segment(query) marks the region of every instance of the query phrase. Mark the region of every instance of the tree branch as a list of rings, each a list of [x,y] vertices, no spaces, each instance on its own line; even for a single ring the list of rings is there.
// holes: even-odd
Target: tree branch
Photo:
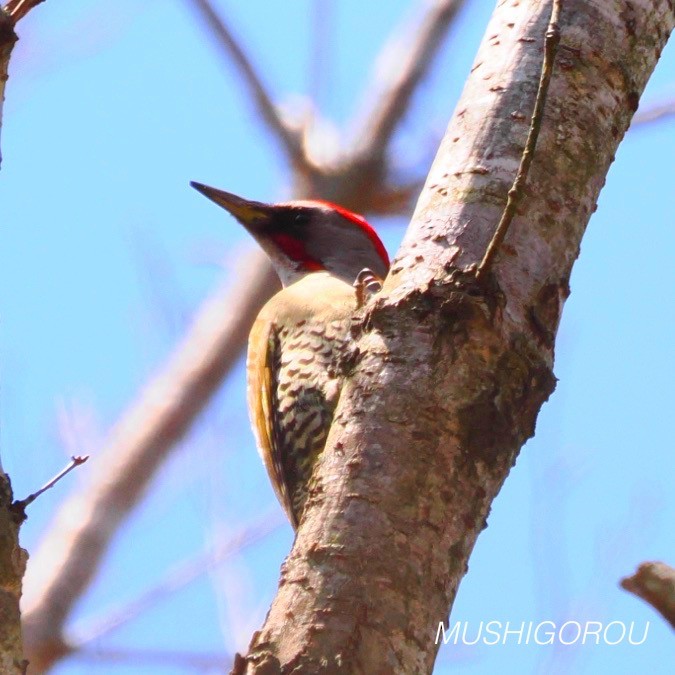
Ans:
[[[89,459],[89,455],[83,456],[72,456],[69,464],[39,489],[25,498],[14,502],[12,506],[18,512],[25,516],[25,509],[46,491],[52,488],[62,479],[75,468],[83,464]]]
[[[672,100],[657,104],[647,107],[643,110],[638,110],[631,123],[631,128],[667,119],[675,116],[675,101]]]
[[[133,667],[136,671],[144,665],[156,668],[162,667],[174,671],[178,668],[184,669],[185,672],[194,673],[203,672],[209,674],[227,671],[223,664],[231,661],[231,656],[227,654],[191,652],[180,650],[105,648],[96,648],[76,653],[76,657],[79,662],[88,662],[96,664],[98,671],[101,667],[101,664],[106,662],[119,665]]]
[[[645,562],[640,565],[633,576],[623,578],[620,583],[622,588],[647,602],[667,620],[671,626],[675,629],[675,569],[661,562]]]
[[[275,139],[279,142],[292,166],[303,166],[307,163],[302,144],[300,135],[283,120],[266,86],[243,47],[239,43],[222,17],[217,13],[209,0],[188,0],[188,4],[197,12],[216,39],[226,61],[235,65],[255,104],[255,108]]]
[[[231,556],[237,554],[265,537],[281,526],[283,522],[279,509],[275,507],[273,512],[268,512],[249,525],[243,527],[225,540],[218,543],[210,549],[176,565],[161,581],[146,590],[136,598],[102,614],[101,616],[83,621],[81,627],[70,631],[69,645],[74,649],[80,651],[89,644],[104,637],[113,631],[133,620],[153,607],[158,603],[215,567]]]
[[[527,117],[522,111],[536,90],[541,64],[540,40],[549,20],[550,4],[535,0],[498,4],[404,240],[381,293],[367,309],[355,338],[359,358],[343,388],[327,445],[312,476],[312,488],[291,554],[283,565],[279,588],[262,630],[255,633],[247,657],[236,659],[236,673],[327,672],[431,672],[438,647],[433,643],[440,622],[445,621],[490,508],[526,439],[532,436],[538,411],[553,389],[553,341],[580,242],[619,143],[675,21],[671,0],[613,0],[601,4],[567,0],[561,22],[563,36],[557,62],[562,64],[549,91],[546,116],[531,170],[527,198],[511,224],[509,246],[493,267],[493,285],[486,289],[461,272],[480,260],[493,233],[522,151]]]
[[[16,23],[30,12],[30,10],[45,1],[43,0],[8,0],[4,8],[4,10],[11,19]]]
[[[367,95],[371,104],[364,115],[362,127],[356,132],[353,153],[362,158],[374,159],[382,157],[397,128],[410,108],[413,96],[429,71],[448,31],[465,0],[434,0],[412,35],[405,38],[408,48],[402,48],[403,39],[399,31],[390,39],[378,61],[388,61],[388,66],[385,75],[376,77],[376,96]]]
[[[507,202],[495,232],[479,265],[476,272],[476,278],[480,280],[485,278],[504,239],[512,222],[519,204],[523,198],[530,166],[534,157],[537,141],[543,120],[544,109],[552,74],[555,57],[560,39],[560,32],[559,23],[562,0],[552,0],[551,16],[545,37],[544,54],[539,82],[529,130],[519,167],[512,186],[508,193]]]

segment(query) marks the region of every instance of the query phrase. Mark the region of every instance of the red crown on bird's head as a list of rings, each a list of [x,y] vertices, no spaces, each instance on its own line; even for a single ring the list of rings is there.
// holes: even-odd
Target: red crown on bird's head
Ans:
[[[309,273],[324,270],[351,284],[362,269],[368,268],[381,277],[385,277],[389,268],[389,259],[386,249],[373,227],[361,216],[333,203],[321,200],[299,200],[276,204],[268,204],[247,200],[232,194],[192,181],[192,186],[213,201],[230,212],[256,239],[269,256],[283,284],[289,285]]]

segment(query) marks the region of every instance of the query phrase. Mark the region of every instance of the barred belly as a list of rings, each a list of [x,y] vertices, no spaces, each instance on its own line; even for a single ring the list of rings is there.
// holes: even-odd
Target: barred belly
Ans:
[[[282,468],[295,518],[299,522],[307,496],[307,491],[313,468],[319,455],[323,451],[337,402],[341,385],[338,367],[340,358],[348,347],[347,333],[349,326],[347,321],[333,321],[327,324],[308,324],[303,321],[291,328],[283,328],[278,333],[276,402],[275,431]]]

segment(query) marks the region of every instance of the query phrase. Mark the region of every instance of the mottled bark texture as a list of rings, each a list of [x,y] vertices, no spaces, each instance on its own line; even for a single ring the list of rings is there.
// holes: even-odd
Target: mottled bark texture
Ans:
[[[9,477],[0,470],[0,673],[8,675],[17,675],[25,672],[26,664],[23,657],[19,602],[21,596],[22,580],[26,565],[27,554],[19,545],[19,527],[24,515],[12,509],[13,497]]]
[[[433,642],[439,622],[447,617],[479,531],[523,443],[533,434],[537,413],[553,389],[554,338],[582,236],[615,153],[675,20],[672,0],[564,1],[560,25],[562,34],[540,136],[525,195],[485,287],[476,287],[468,274],[456,272],[480,261],[498,222],[523,149],[541,66],[544,34],[551,10],[550,1],[510,0],[498,5],[423,191],[411,225],[380,296],[368,306],[354,338],[358,349],[312,489],[310,503],[292,551],[282,568],[279,590],[262,630],[254,635],[249,654],[234,665],[237,672],[430,673],[438,647]]]

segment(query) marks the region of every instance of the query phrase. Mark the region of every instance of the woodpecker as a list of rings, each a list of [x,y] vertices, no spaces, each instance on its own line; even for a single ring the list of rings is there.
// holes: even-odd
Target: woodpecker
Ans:
[[[352,315],[361,302],[362,283],[384,278],[389,268],[389,259],[385,248],[375,231],[363,217],[329,202],[308,200],[269,204],[246,200],[233,194],[192,181],[191,186],[229,212],[246,228],[266,253],[284,287],[267,302],[258,315],[249,336],[247,360],[247,397],[250,416],[259,451],[277,496],[294,529],[298,528],[303,512],[313,467],[324,447],[342,385],[339,362],[350,349],[349,336]]]

